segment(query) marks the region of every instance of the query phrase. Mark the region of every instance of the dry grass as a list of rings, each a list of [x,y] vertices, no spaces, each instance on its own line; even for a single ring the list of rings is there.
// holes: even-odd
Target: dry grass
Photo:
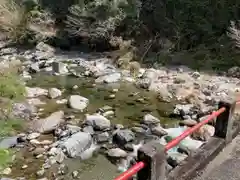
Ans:
[[[23,7],[12,0],[0,0],[0,31],[5,34],[5,36],[9,39],[17,40],[22,38],[23,37],[25,33],[26,23],[26,15]]]
[[[32,39],[39,41],[43,41],[47,38],[50,37],[55,36],[56,32],[54,21],[55,23],[55,21],[50,13],[46,11],[37,11],[33,10],[27,11],[26,10],[23,4],[19,3],[17,3],[13,0],[0,0],[0,33],[4,34],[4,38],[11,41],[19,43],[23,42],[31,36]]]
[[[227,34],[235,43],[235,46],[238,48],[240,48],[240,21],[237,22],[231,21],[231,26],[230,24],[229,31],[228,30]]]

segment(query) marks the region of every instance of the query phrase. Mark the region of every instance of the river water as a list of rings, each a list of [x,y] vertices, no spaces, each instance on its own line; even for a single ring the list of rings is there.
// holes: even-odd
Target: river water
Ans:
[[[47,117],[49,114],[58,110],[64,110],[65,114],[74,115],[75,117],[71,124],[80,124],[82,121],[85,113],[94,113],[97,109],[107,105],[113,107],[115,111],[115,116],[111,120],[112,124],[121,124],[129,128],[140,122],[145,114],[150,113],[161,120],[161,124],[167,127],[175,127],[178,122],[177,120],[167,117],[169,113],[173,111],[173,105],[169,103],[163,103],[158,99],[156,94],[140,89],[136,88],[133,84],[123,83],[108,85],[94,85],[94,80],[86,77],[80,78],[65,76],[51,76],[47,74],[37,74],[26,84],[29,86],[46,88],[55,87],[60,89],[65,92],[61,98],[67,98],[68,96],[77,94],[88,98],[90,102],[86,112],[80,113],[69,108],[65,105],[60,105],[56,103],[56,100],[51,100],[44,97],[40,98],[47,103],[39,107],[43,109],[41,117]],[[79,159],[66,159],[64,163],[68,168],[67,173],[62,176],[62,179],[73,179],[71,173],[76,170],[79,172],[79,178],[83,180],[111,180],[119,173],[116,166],[112,164],[102,155],[98,154],[87,160],[83,161]],[[12,177],[24,177],[27,179],[36,179],[36,173],[44,162],[44,159],[35,159],[32,154],[26,147],[17,153],[15,163],[12,168]],[[50,170],[46,170],[44,177],[51,179],[55,179],[53,173],[57,171],[54,166]],[[52,139],[52,136],[46,136],[42,139]],[[115,94],[115,98],[109,98],[110,94]],[[76,84],[79,88],[75,89],[71,88]],[[28,165],[26,169],[20,168],[24,165]],[[118,91],[113,93],[113,89],[118,89]]]

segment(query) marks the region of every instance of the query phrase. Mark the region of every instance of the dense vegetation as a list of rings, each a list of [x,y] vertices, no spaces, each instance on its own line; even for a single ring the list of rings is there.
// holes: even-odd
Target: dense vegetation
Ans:
[[[0,15],[0,30],[4,31],[6,35],[5,37],[15,42],[29,42],[34,43],[38,41],[46,41],[56,46],[69,47],[75,45],[86,45],[92,49],[101,51],[106,50],[117,49],[123,41],[119,41],[119,39],[132,40],[132,46],[137,47],[136,56],[138,60],[143,60],[151,63],[151,65],[157,62],[164,64],[172,63],[177,64],[188,63],[192,64],[196,67],[209,66],[213,68],[239,65],[239,55],[235,48],[239,48],[239,33],[237,21],[240,19],[240,2],[236,0],[221,0],[217,1],[199,0],[150,0],[146,1],[140,0],[65,0],[25,0],[14,2],[14,0],[0,0],[0,9],[2,13]]]

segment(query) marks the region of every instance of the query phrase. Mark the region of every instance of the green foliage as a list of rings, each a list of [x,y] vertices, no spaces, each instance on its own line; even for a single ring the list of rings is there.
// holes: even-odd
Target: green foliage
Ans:
[[[136,6],[133,2],[135,1],[127,0],[118,0],[114,1],[106,0],[102,1],[98,0],[94,0],[92,1],[82,1],[70,7],[69,10],[70,13],[67,18],[66,25],[66,30],[73,36],[92,38],[103,38],[108,39],[112,36],[116,29],[122,21],[128,16],[132,17],[138,13]]]
[[[8,164],[12,162],[12,152],[8,150],[4,149],[0,149],[0,170],[1,170],[7,166]]]
[[[1,120],[0,123],[0,128],[1,126],[0,133],[0,137],[2,137],[15,134],[17,132],[21,131],[23,128],[23,121],[20,119],[8,119],[4,120]]]
[[[24,98],[25,92],[25,87],[21,81],[20,82],[19,78],[16,73],[15,74],[13,70],[8,69],[1,73],[0,80],[0,96],[5,98],[9,98],[13,100],[20,100]]]

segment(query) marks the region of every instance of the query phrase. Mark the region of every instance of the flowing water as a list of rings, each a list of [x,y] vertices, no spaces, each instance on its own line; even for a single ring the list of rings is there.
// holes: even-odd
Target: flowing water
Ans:
[[[140,122],[145,114],[150,113],[161,120],[161,124],[167,127],[173,127],[177,124],[177,120],[168,118],[168,113],[172,111],[173,107],[172,104],[164,103],[158,99],[156,94],[136,88],[133,84],[124,83],[109,85],[94,85],[94,80],[90,78],[81,78],[61,76],[50,76],[46,74],[37,74],[26,84],[29,86],[46,88],[55,87],[65,91],[61,99],[76,94],[83,96],[89,99],[89,105],[86,112],[80,113],[68,108],[67,105],[62,105],[56,104],[56,100],[51,100],[44,97],[40,98],[47,103],[40,107],[44,109],[41,117],[45,117],[51,113],[61,109],[64,110],[65,114],[74,115],[75,117],[73,124],[79,124],[83,119],[85,113],[94,113],[97,109],[107,105],[113,107],[115,110],[115,116],[111,120],[112,124],[122,124],[126,127],[131,127]],[[110,163],[104,156],[99,154],[94,156],[88,160],[82,161],[79,159],[69,159],[65,160],[65,164],[67,164],[69,171],[67,172],[72,172],[75,170],[79,171],[81,180],[111,180],[119,173],[116,166]],[[42,158],[36,160],[28,150],[22,150],[18,153],[16,163],[12,169],[12,177],[24,177],[28,179],[36,179],[35,171],[39,170],[43,162]],[[54,179],[54,165],[51,170],[46,172],[45,176],[50,179]],[[63,176],[63,179],[73,179],[70,173]],[[20,168],[25,164],[29,165],[25,170]],[[115,98],[108,98],[111,94],[115,94]],[[76,89],[71,88],[76,85],[80,88]],[[118,92],[113,93],[113,89],[118,89]],[[50,135],[43,138],[52,138]]]

